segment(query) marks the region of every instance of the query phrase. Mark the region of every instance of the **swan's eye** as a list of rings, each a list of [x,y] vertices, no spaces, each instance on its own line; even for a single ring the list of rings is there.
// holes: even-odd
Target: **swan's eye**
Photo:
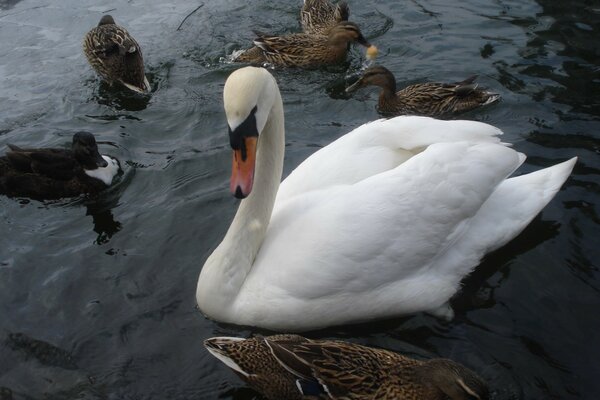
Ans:
[[[229,129],[230,144],[233,150],[242,150],[242,155],[244,152],[244,138],[249,137],[258,137],[259,135],[256,119],[255,115],[257,111],[257,105],[251,111],[246,119],[239,125],[232,130],[230,126]]]

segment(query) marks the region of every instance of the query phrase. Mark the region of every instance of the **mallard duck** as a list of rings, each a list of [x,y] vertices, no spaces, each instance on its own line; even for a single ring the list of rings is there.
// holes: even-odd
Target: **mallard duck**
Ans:
[[[414,84],[396,92],[396,81],[393,74],[386,68],[381,66],[373,66],[366,69],[358,81],[346,89],[348,93],[369,85],[374,85],[382,88],[378,103],[378,110],[383,114],[388,116],[407,115],[418,115],[442,118],[468,111],[494,102],[500,98],[499,94],[480,89],[475,82],[476,76],[470,77],[463,81],[455,83],[438,83],[434,82]]]
[[[339,1],[335,6],[327,0],[304,0],[303,6],[300,13],[300,18],[303,32],[308,34],[327,35],[328,31],[339,22],[347,21],[349,17],[349,7],[345,1]]]
[[[264,68],[245,67],[231,74],[224,87],[224,103],[233,155],[230,191],[238,198],[243,199],[223,240],[207,259],[200,273],[196,295],[199,308],[205,315],[219,321],[280,331],[302,331],[392,317],[423,311],[447,318],[454,315],[447,301],[459,290],[461,279],[471,272],[487,253],[502,246],[519,234],[555,195],[572,170],[577,158],[531,173],[509,177],[527,158],[500,141],[501,130],[483,123],[472,121],[446,121],[423,117],[398,117],[371,122],[359,127],[309,156],[280,185],[285,147],[284,113],[282,100],[275,78]]]
[[[331,28],[327,36],[301,33],[282,36],[271,36],[264,34],[256,33],[257,37],[254,41],[255,46],[245,51],[236,57],[234,61],[239,62],[248,62],[254,64],[261,64],[268,63],[279,66],[309,68],[317,68],[322,66],[335,64],[345,61],[350,43],[356,42],[368,48],[374,47],[365,39],[357,25],[351,22],[344,21],[337,24]]]
[[[415,360],[387,350],[373,348],[347,342],[328,340],[310,340],[298,335],[276,335],[276,336],[242,339],[234,337],[216,337],[205,340],[204,344],[210,353],[230,368],[253,388],[272,400],[333,399],[358,400],[363,399],[396,400],[400,399],[413,400],[464,400],[473,399],[484,400],[489,398],[489,392],[486,384],[477,374],[462,365],[447,359]]]
[[[116,24],[112,16],[106,15],[101,18],[97,27],[90,30],[86,35],[83,42],[83,49],[89,63],[100,76],[112,85],[117,82],[134,91],[141,93],[147,93],[151,89],[144,72],[144,64],[141,49],[139,45],[126,29]]]
[[[32,149],[24,149],[8,143],[9,150],[6,155],[0,158],[0,193],[10,196],[19,197],[28,197],[41,200],[77,196],[81,194],[96,194],[112,184],[113,179],[121,169],[117,159],[99,153],[94,136],[86,132],[78,132],[73,136],[71,149],[46,148]]]

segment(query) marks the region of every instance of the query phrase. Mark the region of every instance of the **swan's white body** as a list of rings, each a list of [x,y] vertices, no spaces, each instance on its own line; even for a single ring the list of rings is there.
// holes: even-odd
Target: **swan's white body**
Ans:
[[[298,166],[279,187],[284,150],[283,107],[274,78],[265,70],[248,67],[232,74],[226,85],[224,97],[230,129],[240,125],[253,106],[258,105],[256,117],[259,136],[254,187],[249,197],[243,200],[224,240],[206,261],[198,280],[197,300],[201,310],[214,320],[275,330],[300,331],[424,311],[452,316],[446,302],[457,292],[461,279],[475,268],[485,254],[505,244],[523,230],[555,194],[571,172],[575,159],[530,174],[507,179],[526,158],[498,140],[499,130],[486,124],[469,121],[441,121],[423,117],[399,117],[365,124],[315,153]]]

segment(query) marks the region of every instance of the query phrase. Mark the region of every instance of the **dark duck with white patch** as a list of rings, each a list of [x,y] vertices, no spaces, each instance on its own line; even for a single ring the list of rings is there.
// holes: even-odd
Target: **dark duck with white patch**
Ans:
[[[9,144],[9,151],[0,160],[0,193],[12,197],[27,197],[40,200],[49,200],[77,196],[83,194],[97,194],[112,184],[114,178],[121,169],[117,159],[99,153],[94,136],[86,132],[78,132],[73,137],[71,149],[48,148],[34,149],[25,149]]]
[[[90,30],[86,35],[83,42],[83,49],[89,63],[100,76],[112,85],[117,82],[138,93],[147,93],[151,89],[144,72],[144,63],[141,49],[139,45],[126,29],[116,24],[112,16],[106,15],[101,18],[97,27]]]
[[[372,348],[352,343],[328,340],[312,340],[296,335],[276,335],[267,337],[257,337],[246,339],[231,337],[216,337],[205,340],[204,344],[210,353],[234,371],[242,379],[269,399],[304,400],[313,399],[368,400],[489,400],[489,392],[486,384],[477,374],[462,365],[447,359],[415,360],[387,350]]]
[[[480,89],[474,82],[477,76],[473,76],[456,83],[444,83],[430,82],[411,85],[396,92],[396,81],[394,76],[387,68],[380,66],[372,66],[364,71],[363,76],[356,82],[345,90],[349,93],[355,91],[360,88],[371,85],[382,87],[378,103],[378,111],[385,116],[416,115],[438,118],[447,118],[457,114],[463,113],[494,102],[500,98],[499,94]]]

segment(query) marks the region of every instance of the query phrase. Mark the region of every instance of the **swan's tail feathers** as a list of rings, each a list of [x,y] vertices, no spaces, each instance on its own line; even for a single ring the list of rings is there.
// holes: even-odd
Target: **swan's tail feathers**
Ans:
[[[239,351],[240,343],[244,341],[244,338],[230,337],[215,337],[204,340],[204,345],[211,354],[228,367],[243,377],[247,377],[251,374],[242,369],[239,364],[235,360],[235,354]]]
[[[501,183],[472,220],[468,235],[464,238],[467,242],[477,240],[482,246],[482,254],[495,250],[507,243],[521,232],[542,209],[546,206],[559,190],[570,174],[577,160],[577,156],[562,163],[524,175],[508,179]]]

